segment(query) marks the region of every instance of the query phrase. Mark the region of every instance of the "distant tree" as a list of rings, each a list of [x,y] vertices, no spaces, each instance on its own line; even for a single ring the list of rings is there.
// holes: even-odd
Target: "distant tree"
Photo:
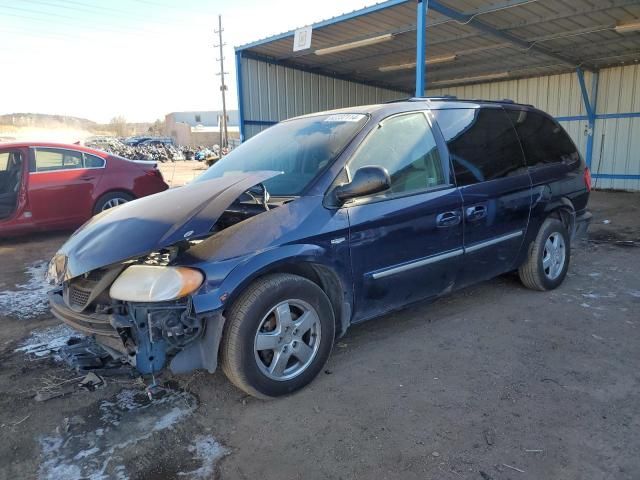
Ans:
[[[110,126],[113,131],[115,135],[121,137],[126,136],[127,132],[127,122],[125,117],[121,115],[113,117],[110,122]]]
[[[156,120],[156,121],[151,124],[148,130],[148,133],[159,136],[163,135],[165,130],[165,122],[159,119]]]

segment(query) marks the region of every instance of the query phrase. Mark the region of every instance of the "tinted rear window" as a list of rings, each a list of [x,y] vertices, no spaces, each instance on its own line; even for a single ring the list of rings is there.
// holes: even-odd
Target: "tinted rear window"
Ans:
[[[526,168],[521,147],[514,129],[505,111],[500,108],[482,109],[473,109],[437,110],[433,111],[448,146],[454,169],[457,185],[462,186],[524,173]]]
[[[531,111],[508,110],[508,113],[521,140],[527,163],[530,166],[558,163],[564,163],[571,164],[579,161],[579,155],[577,149],[571,139],[561,126],[547,116]]]

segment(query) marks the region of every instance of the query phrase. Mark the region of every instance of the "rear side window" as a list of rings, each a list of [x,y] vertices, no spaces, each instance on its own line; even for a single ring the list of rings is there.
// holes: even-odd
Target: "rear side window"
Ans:
[[[101,168],[105,166],[105,161],[104,159],[97,156],[85,153],[83,154],[84,158],[84,167],[87,168]]]
[[[365,140],[363,144],[355,153],[348,165],[349,174],[352,178],[357,169],[364,166],[380,166],[387,170],[391,179],[391,185],[390,194],[406,193],[425,189],[444,184],[445,178],[440,157],[432,131],[424,113],[420,112],[392,117],[382,121],[378,126]]]
[[[83,168],[83,156],[81,152],[63,149],[45,148],[35,148],[35,172],[41,172],[54,171],[72,169]]]
[[[533,166],[558,163],[572,164],[579,161],[579,154],[574,144],[563,128],[551,119],[537,112],[527,111],[507,110],[521,141],[528,166]]]
[[[463,186],[525,173],[526,169],[521,147],[514,129],[509,118],[504,110],[500,108],[481,108],[479,109],[466,109],[438,110],[434,111],[438,123],[449,148],[457,184]]]

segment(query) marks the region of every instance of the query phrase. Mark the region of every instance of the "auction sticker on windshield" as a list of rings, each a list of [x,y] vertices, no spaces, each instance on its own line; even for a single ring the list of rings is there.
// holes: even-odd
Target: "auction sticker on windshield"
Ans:
[[[357,122],[366,117],[362,114],[334,114],[327,117],[324,121],[327,122]]]

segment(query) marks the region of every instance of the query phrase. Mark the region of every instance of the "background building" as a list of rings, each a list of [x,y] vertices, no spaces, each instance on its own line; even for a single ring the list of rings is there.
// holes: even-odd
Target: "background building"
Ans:
[[[189,111],[187,112],[174,112],[170,113],[165,116],[165,134],[173,139],[175,143],[187,146],[210,146],[216,144],[220,144],[220,137],[222,125],[222,111]],[[230,143],[239,138],[239,116],[237,110],[227,111],[228,120],[227,127]]]

